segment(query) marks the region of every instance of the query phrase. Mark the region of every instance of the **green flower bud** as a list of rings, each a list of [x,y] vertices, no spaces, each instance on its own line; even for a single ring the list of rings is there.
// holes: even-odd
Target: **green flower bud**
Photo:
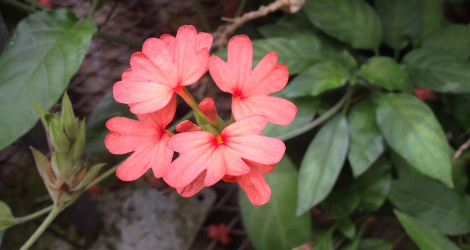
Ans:
[[[13,216],[10,208],[5,202],[1,201],[0,202],[0,231],[2,231],[6,229],[15,224],[15,220],[14,216]]]
[[[79,162],[80,159],[83,153],[85,146],[86,136],[85,121],[83,121],[77,133],[75,141],[71,147],[70,152],[70,156],[72,161],[75,162]]]
[[[70,140],[74,140],[77,132],[78,124],[76,119],[74,113],[71,102],[66,92],[65,93],[62,99],[62,106],[61,117],[63,125],[63,127],[67,136]]]
[[[69,153],[70,146],[70,142],[63,129],[62,128],[62,123],[60,120],[54,119],[49,125],[49,131],[50,141],[55,151],[65,154]]]
[[[51,166],[57,178],[60,179],[65,182],[70,183],[71,183],[72,178],[74,173],[75,172],[73,167],[74,165],[66,156],[58,152],[54,152],[53,156],[52,154]]]
[[[72,191],[80,191],[86,187],[93,179],[93,177],[107,164],[103,163],[100,163],[102,164],[97,164],[86,170],[88,170],[85,175],[80,178],[76,178],[74,181]]]

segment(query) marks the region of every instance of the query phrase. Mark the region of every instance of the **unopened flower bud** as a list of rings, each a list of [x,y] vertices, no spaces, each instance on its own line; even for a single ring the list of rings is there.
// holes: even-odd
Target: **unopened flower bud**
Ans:
[[[63,129],[62,130],[61,122],[58,122],[54,120],[54,121],[50,123],[49,128],[50,143],[51,143],[55,151],[65,154],[67,154],[70,148],[70,142]]]
[[[62,99],[62,106],[61,117],[63,125],[64,130],[67,136],[70,140],[74,140],[75,137],[77,132],[77,125],[78,125],[74,114],[71,102],[67,94],[68,93],[65,93]]]
[[[72,146],[71,146],[69,155],[70,155],[72,161],[75,162],[79,162],[80,159],[83,153],[85,147],[86,135],[85,125],[85,121],[83,121],[76,135],[75,141]]]
[[[217,119],[217,112],[215,104],[213,99],[211,98],[205,98],[198,106],[198,107],[201,111],[207,118],[210,123],[215,126],[219,125],[218,124]]]
[[[62,154],[58,152],[54,152],[53,156],[52,154],[51,166],[56,176],[64,181],[70,180],[74,172],[73,169],[73,164],[67,157]]]

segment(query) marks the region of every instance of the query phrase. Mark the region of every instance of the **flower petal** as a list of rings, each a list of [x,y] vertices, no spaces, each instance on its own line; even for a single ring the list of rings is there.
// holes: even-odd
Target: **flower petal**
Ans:
[[[165,34],[161,36],[160,39],[161,40],[166,44],[169,50],[172,60],[173,64],[175,61],[175,43],[176,39],[174,36],[167,34]]]
[[[224,92],[231,93],[233,94],[235,88],[233,82],[232,84],[231,70],[227,63],[225,62],[220,58],[214,55],[209,58],[208,65],[209,71],[211,76],[218,87]]]
[[[202,128],[196,125],[190,121],[189,120],[185,120],[176,126],[176,130],[181,133],[184,132],[202,131]]]
[[[183,87],[194,83],[200,79],[207,71],[207,67],[209,55],[207,49],[204,49],[191,56],[188,55],[186,59],[185,57],[183,72],[178,72],[179,74],[180,83]]]
[[[173,62],[173,59],[169,49],[166,43],[159,39],[155,38],[150,38],[145,41],[143,46],[142,51],[146,56],[152,62],[154,66],[158,68],[161,73],[165,74],[166,77],[168,77],[170,82],[176,82],[176,68]],[[170,86],[174,86],[171,83]]]
[[[203,171],[196,179],[187,186],[186,186],[182,188],[178,188],[176,189],[179,194],[183,197],[188,197],[192,196],[197,193],[205,187],[204,184],[204,179],[206,175],[206,171]]]
[[[252,161],[248,161],[250,160],[243,159],[246,164],[250,167],[250,169],[257,171],[264,174],[272,172],[275,166],[275,164],[262,164]]]
[[[104,142],[107,149],[113,154],[125,154],[130,152],[135,151],[144,147],[148,147],[150,145],[154,142],[151,137],[143,136],[127,135],[125,134],[123,135],[116,133],[111,132],[106,135]]]
[[[138,114],[136,115],[139,120],[140,121],[160,131],[163,131],[168,124],[173,120],[176,110],[176,103],[177,105],[176,96],[172,94],[172,97],[170,101],[166,106],[159,110],[155,112],[143,114]]]
[[[226,171],[225,175],[237,176],[244,175],[250,172],[250,168],[247,165],[241,158],[236,155],[238,154],[228,147],[223,147],[222,145],[223,159],[224,163],[225,161]]]
[[[250,79],[250,84],[245,85],[245,87],[242,91],[242,96],[247,97],[255,95],[267,95],[282,90],[286,85],[289,79],[289,75],[287,67],[283,64],[277,63],[272,59],[275,56],[269,56],[276,53],[272,52],[263,58],[263,59],[250,74],[248,79]],[[268,55],[270,59],[264,59],[268,57]],[[271,62],[266,61],[271,60]],[[271,63],[274,61],[274,64]]]
[[[193,57],[196,53],[197,37],[197,32],[194,26],[190,25],[184,25],[179,28],[176,36],[175,45],[175,60],[178,77],[179,82],[180,81],[184,80],[189,68],[191,67],[190,62],[189,64],[188,59]]]
[[[132,74],[139,77],[139,79],[143,78],[149,81],[157,84],[164,85],[171,88],[175,88],[177,86],[178,82],[173,64],[169,63],[171,59],[168,57],[166,57],[166,62],[163,57],[156,61],[150,59],[147,55],[142,52],[137,52],[132,55],[130,60],[130,64],[132,69]]]
[[[192,132],[179,133],[171,137],[167,144],[168,147],[177,152],[182,153],[186,153],[192,150],[194,150],[200,147],[212,146],[216,146],[213,144],[216,143],[215,135],[209,132],[205,131],[196,131]]]
[[[132,181],[137,179],[143,175],[150,167],[149,163],[154,155],[148,152],[155,147],[151,146],[145,150],[137,151],[135,152],[122,163],[118,168],[116,172],[116,176],[120,179],[124,181]]]
[[[166,146],[166,144],[169,138],[170,137],[166,135],[161,138],[161,139],[155,146],[152,150],[154,152],[148,152],[149,154],[153,154],[153,158],[152,156],[150,163],[150,167],[152,168],[155,178],[161,178],[166,167],[170,165],[171,162],[174,154],[174,151],[170,149]]]
[[[252,70],[252,66],[253,54],[252,45],[250,39],[245,35],[238,35],[231,38],[228,45],[228,60],[227,62],[231,70],[232,75],[232,82],[235,88],[237,88],[240,92],[240,90],[244,89],[245,82],[249,74]]]
[[[247,98],[241,99],[241,102],[255,112],[264,116],[268,119],[269,122],[280,125],[286,125],[292,122],[297,112],[297,107],[291,102],[281,98],[270,96],[253,96]],[[234,118],[238,119],[242,118],[238,112],[237,116],[234,111]]]
[[[250,134],[260,134],[261,132],[266,126],[268,122],[267,122],[266,118],[260,115],[253,115],[240,120],[226,127],[221,134],[222,134],[228,137],[232,137],[243,136]]]
[[[199,32],[197,35],[197,40],[196,51],[199,51],[203,49],[207,49],[207,51],[209,51],[211,47],[213,40],[212,34],[203,32]]]
[[[274,164],[280,161],[284,155],[285,149],[285,145],[281,140],[260,135],[248,135],[244,136],[232,137],[226,139],[226,145],[232,149],[237,153],[239,157],[259,163],[264,164]]]
[[[243,190],[245,191],[248,198],[253,205],[259,206],[264,204],[268,202],[270,198],[271,194],[271,190],[263,175],[258,172],[253,170],[249,174],[239,177],[238,183]]]

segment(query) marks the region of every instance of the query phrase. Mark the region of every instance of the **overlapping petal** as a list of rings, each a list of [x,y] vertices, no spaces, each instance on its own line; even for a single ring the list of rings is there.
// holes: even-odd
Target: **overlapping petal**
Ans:
[[[180,87],[192,84],[198,80],[207,70],[208,54],[212,41],[212,35],[207,33],[198,33],[194,27],[189,25],[184,25],[178,31],[176,37],[169,35],[163,35],[160,39],[156,38],[149,38],[144,44],[141,52],[134,53],[130,59],[131,68],[125,71],[122,76],[122,80],[116,83],[113,90],[116,101],[127,104],[132,105],[131,112],[138,114],[143,114],[153,112],[159,110],[167,105],[173,95]]]
[[[264,98],[270,105],[275,99],[268,98],[269,94],[282,90],[286,85],[288,81],[288,70],[286,66],[277,62],[277,54],[274,52],[269,53],[260,61],[256,67],[252,71],[252,45],[250,40],[246,35],[235,36],[229,41],[228,52],[228,59],[227,63],[216,56],[212,56],[209,60],[209,71],[216,84],[222,91],[231,93],[233,95],[232,110],[235,120],[238,121],[248,116],[256,114],[264,115],[270,122],[281,125],[289,124],[294,118],[297,110],[294,104],[286,100],[276,103],[273,110],[265,109],[269,105],[258,101]]]

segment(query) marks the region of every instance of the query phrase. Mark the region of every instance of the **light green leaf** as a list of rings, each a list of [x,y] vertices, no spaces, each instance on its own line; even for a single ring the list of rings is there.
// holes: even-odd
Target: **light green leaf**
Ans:
[[[418,220],[433,227],[442,233],[450,235],[458,235],[470,232],[470,197],[461,192],[450,189],[442,184],[432,180],[420,179],[393,180],[391,189],[388,198],[398,209],[412,216]]]
[[[314,118],[316,111],[318,105],[320,100],[311,98],[298,98],[291,100],[297,107],[297,113],[294,119],[290,124],[286,125],[277,125],[272,123],[268,123],[268,124],[262,132],[263,135],[271,137],[279,137],[288,133],[307,124]]]
[[[470,93],[470,67],[470,63],[460,58],[443,51],[432,48],[422,48],[413,50],[405,56],[404,61],[409,67],[411,70],[411,82],[418,86],[431,89],[438,92],[449,93],[455,93],[459,94],[464,93]]]
[[[0,231],[2,231],[2,232],[6,229],[15,224],[15,220],[10,208],[6,203],[0,200]],[[0,241],[1,243],[1,239]]]
[[[444,133],[439,123],[435,117],[432,111],[426,104],[412,96],[401,94],[396,94],[391,93],[378,96],[378,105],[376,111],[376,115],[379,126],[385,139],[392,149],[407,161],[416,169],[428,176],[444,183],[449,187],[453,187],[452,179],[451,160],[449,152],[449,146]]]
[[[283,94],[288,97],[311,96],[316,96],[328,90],[337,88],[343,86],[346,82],[348,78],[348,75],[344,68],[339,64],[331,61],[321,62],[317,63],[300,74],[295,78],[290,83],[283,91]]]
[[[391,170],[391,164],[389,160],[384,157],[381,157],[375,162],[371,168],[358,178],[355,180],[353,185],[356,187],[361,198],[359,208],[370,212],[374,211],[381,207],[385,201],[389,192],[391,184],[392,179]]]
[[[323,126],[318,133],[309,146],[302,162],[299,175],[299,191],[296,214],[300,215],[307,211],[325,198],[332,189],[345,160],[349,143],[348,127],[347,122],[345,117],[341,115],[337,115]]]
[[[470,27],[466,25],[452,24],[448,26],[441,29],[437,30],[428,36],[424,38],[421,44],[421,47],[427,47],[442,50],[447,52],[457,57],[464,59],[464,60],[469,59],[470,55]]]
[[[413,91],[409,78],[410,73],[408,68],[404,65],[398,63],[394,60],[388,57],[373,57],[368,59],[366,63],[362,65],[359,71],[359,75],[365,78],[370,83],[379,85],[389,90],[399,90],[404,91],[409,93],[413,93]]]
[[[341,41],[349,43],[352,47],[360,49],[368,49],[377,50],[381,41],[382,31],[380,21],[378,17],[371,7],[363,0],[317,0],[313,1],[306,1],[303,7],[311,22],[331,36],[336,38]]]
[[[290,160],[285,156],[276,166],[273,172],[264,175],[272,191],[270,201],[262,206],[256,206],[251,204],[244,192],[239,192],[239,198],[242,216],[244,225],[255,247],[260,250],[267,249],[291,249],[305,242],[311,241],[310,219],[308,214],[298,217],[295,214],[295,205],[297,189],[297,183],[298,173]]]
[[[93,153],[108,152],[104,144],[104,140],[105,136],[110,132],[106,127],[106,122],[110,119],[117,116],[126,117],[135,119],[135,115],[130,112],[128,105],[118,103],[114,100],[112,92],[109,92],[102,100],[92,114],[89,119],[86,125],[86,148],[87,152]]]
[[[407,233],[420,248],[420,249],[433,250],[440,250],[444,249],[449,250],[458,250],[459,248],[454,244],[444,235],[443,235],[433,228],[424,224],[410,216],[397,210],[393,210],[395,214],[405,229]]]
[[[389,240],[383,239],[370,238],[366,238],[359,241],[358,250],[387,250],[392,249],[393,245],[394,247],[394,242]]]
[[[399,178],[400,179],[425,179],[427,178],[432,179],[416,169],[407,161],[397,153],[390,149],[389,152],[392,162]]]
[[[78,19],[73,12],[66,10],[40,12],[26,18],[18,25],[14,34],[4,50],[0,58],[0,116],[4,118],[0,120],[0,149],[6,147],[33,127],[39,118],[34,108],[34,103],[47,109],[51,108],[63,94],[71,78],[77,71],[85,55],[96,28],[91,18]]]
[[[364,100],[351,109],[348,118],[349,125],[350,145],[348,155],[348,159],[352,169],[354,177],[356,178],[366,171],[378,158],[384,151],[384,144],[383,137],[377,125],[375,114],[375,105],[371,99]]]
[[[375,8],[382,23],[383,31],[383,41],[397,52],[407,45],[408,41],[419,33],[422,23],[422,15],[423,9],[420,0],[375,0]]]

